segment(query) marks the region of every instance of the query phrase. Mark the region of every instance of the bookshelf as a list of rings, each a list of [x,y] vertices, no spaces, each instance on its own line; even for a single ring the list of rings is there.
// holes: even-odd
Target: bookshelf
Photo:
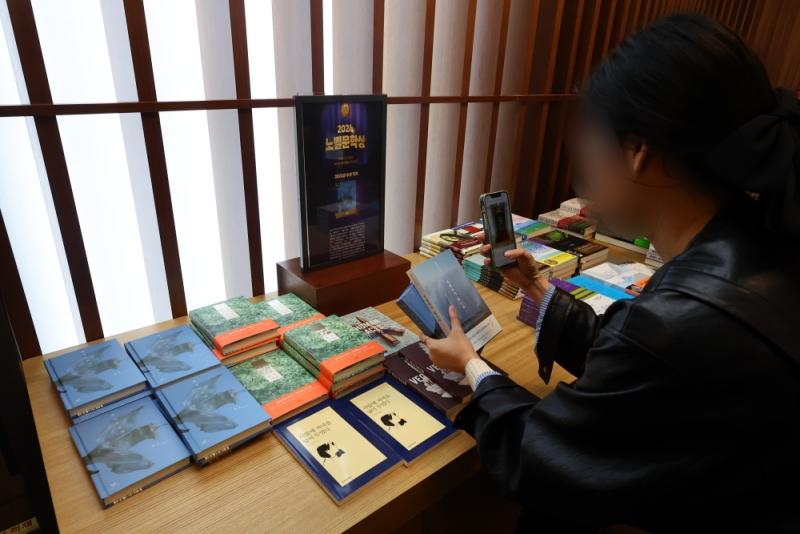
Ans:
[[[24,372],[59,529],[64,533],[75,532],[188,531],[192,532],[211,531],[339,532],[353,528],[358,531],[395,530],[480,471],[473,439],[463,432],[416,461],[411,467],[396,469],[341,506],[336,506],[270,432],[206,467],[193,466],[110,508],[103,509],[68,434],[69,421],[42,363],[42,355],[23,361]],[[503,333],[485,348],[483,356],[508,372],[511,378],[539,396],[547,395],[560,381],[569,381],[575,378],[556,366],[549,386],[539,381],[533,347],[533,330],[516,319],[519,304],[481,286],[476,286],[503,327]],[[115,336],[122,342],[185,323],[187,318],[179,318]],[[394,320],[415,331],[415,327],[393,301],[376,307]],[[610,246],[610,260],[616,262],[642,260],[636,254]],[[414,264],[423,260],[417,253],[406,256]]]

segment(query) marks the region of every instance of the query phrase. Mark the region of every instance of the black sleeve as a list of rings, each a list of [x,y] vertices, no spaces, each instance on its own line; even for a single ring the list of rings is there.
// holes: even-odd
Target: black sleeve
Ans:
[[[643,488],[650,498],[674,472],[679,472],[683,461],[691,461],[690,454],[676,447],[675,438],[683,439],[669,421],[674,418],[663,399],[681,395],[681,380],[659,360],[618,332],[603,328],[589,355],[583,376],[572,385],[559,384],[554,392],[541,400],[505,376],[490,376],[482,380],[471,401],[456,418],[456,425],[475,437],[482,465],[501,491],[542,514],[569,514],[591,523],[625,520],[620,509],[634,507]]]
[[[596,337],[600,323],[600,319],[589,305],[559,288],[556,288],[545,311],[538,336],[536,351],[539,362],[539,376],[547,383],[552,372],[553,363],[557,362],[569,372],[578,377],[583,374],[586,356]]]

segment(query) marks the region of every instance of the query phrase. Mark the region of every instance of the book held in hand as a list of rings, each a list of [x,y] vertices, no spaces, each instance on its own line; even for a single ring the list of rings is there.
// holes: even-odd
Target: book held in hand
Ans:
[[[189,451],[170,425],[151,397],[145,397],[136,401],[120,406],[113,410],[81,422],[70,428],[70,434],[100,498],[104,506],[110,506],[150,486],[190,464]]]
[[[183,438],[196,461],[201,464],[206,463],[252,438],[270,429],[270,417],[226,367],[219,366],[195,376],[169,385],[156,391],[157,397],[176,429]]]
[[[407,465],[432,448],[451,438],[457,431],[447,418],[421,399],[417,399],[412,392],[391,378],[384,378],[381,382],[367,386],[342,399],[358,418],[364,421],[374,432],[391,446]]]
[[[125,348],[145,376],[150,387],[155,389],[175,381],[180,380],[219,365],[219,361],[193,330],[187,325],[177,327],[133,340],[125,344]]]
[[[77,417],[110,403],[124,398],[146,389],[146,380],[139,368],[116,340],[110,340],[44,360],[44,365],[61,398],[63,405],[71,417]]]
[[[332,499],[338,504],[344,502],[357,491],[399,465],[401,460],[392,447],[372,433],[364,423],[356,418],[348,411],[341,408],[337,401],[328,400],[307,412],[299,414],[275,427],[275,435]]]
[[[451,251],[447,250],[438,255],[412,267],[408,273],[413,284],[444,335],[448,335],[451,329],[449,310],[450,305],[454,306],[463,330],[476,350],[480,349],[501,331],[501,326],[466,275]]]
[[[230,369],[233,374],[271,417],[273,425],[328,398],[328,389],[324,386],[310,373],[285,352],[279,349],[234,366]]]

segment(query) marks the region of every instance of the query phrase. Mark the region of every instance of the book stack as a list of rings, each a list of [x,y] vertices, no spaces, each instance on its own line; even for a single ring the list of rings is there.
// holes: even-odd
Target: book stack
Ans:
[[[386,357],[419,340],[417,335],[372,307],[368,307],[343,316],[343,320],[383,346]]]
[[[279,440],[307,471],[336,504],[341,504],[358,491],[402,464],[408,466],[421,456],[454,436],[457,431],[449,420],[403,385],[389,377],[376,383],[363,387],[344,398],[326,401],[313,409],[289,419],[275,428],[275,433]]]
[[[544,223],[515,214],[513,214],[512,217],[514,227],[514,231],[517,237],[522,240],[530,239],[548,232],[553,228]]]
[[[260,306],[252,303],[244,297],[236,297],[222,302],[196,309],[189,313],[191,325],[212,350],[216,357],[226,366],[234,365],[251,358],[262,355],[276,348],[279,335],[279,326],[274,318],[275,314],[269,306]]]
[[[314,322],[300,326],[285,333],[281,343],[281,348],[303,366],[329,390],[332,397],[337,398],[383,375],[384,371],[383,363],[385,350],[377,341],[373,340],[338,316],[332,315]]]
[[[646,264],[656,269],[660,268],[664,264],[663,260],[654,247],[651,242],[645,258],[645,264]]]
[[[570,235],[561,230],[552,230],[541,235],[535,238],[536,241],[543,244],[558,250],[572,254],[579,258],[579,268],[581,271],[604,262],[608,257],[608,247],[573,235]]]
[[[274,425],[312,407],[328,398],[328,389],[321,383],[304,367],[285,352],[279,349],[231,367],[231,372],[270,416]]]
[[[446,229],[431,233],[423,236],[420,248],[420,254],[425,257],[432,257],[448,249],[452,250],[458,259],[461,260],[465,257],[478,252],[483,242],[484,233],[482,223],[478,222],[472,221],[457,226],[453,228]]]
[[[574,198],[562,202],[558,209],[538,215],[538,220],[543,223],[580,237],[590,237],[595,233],[597,226],[597,221],[585,215],[591,204],[586,199]]]
[[[638,296],[647,283],[654,272],[653,268],[643,264],[635,262],[619,264],[615,264],[606,262],[581,272],[582,275],[599,281],[603,283],[624,291],[634,296]]]
[[[485,264],[483,255],[475,255],[466,259],[462,265],[467,277],[474,282],[478,283],[511,299],[521,298],[521,291],[519,286],[509,280],[503,275],[502,270],[494,268]],[[550,268],[546,265],[540,263],[540,271],[543,275],[548,276]]]
[[[427,336],[438,338],[448,335],[451,328],[449,313],[450,304],[455,307],[463,330],[475,349],[480,349],[502,330],[500,325],[485,303],[451,251],[447,250],[435,257],[414,266],[408,273],[411,283],[396,301],[398,305],[420,329]]]
[[[292,293],[287,293],[277,297],[271,298],[254,304],[254,306],[263,312],[264,316],[268,317],[275,321],[278,326],[278,334],[281,336],[290,330],[325,317],[324,315]]]
[[[555,278],[563,279],[572,276],[577,270],[579,266],[579,260],[577,256],[568,252],[565,252],[539,242],[537,239],[521,242],[521,247],[530,253],[539,264],[543,264],[549,267],[549,273],[547,273],[550,279]]]
[[[614,245],[639,254],[646,255],[650,244],[649,240],[644,237],[635,236],[631,237],[621,235],[618,233],[610,231],[602,226],[598,226],[594,239],[600,242]]]

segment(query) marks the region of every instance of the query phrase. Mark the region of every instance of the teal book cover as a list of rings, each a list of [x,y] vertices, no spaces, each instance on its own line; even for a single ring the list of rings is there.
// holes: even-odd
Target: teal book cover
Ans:
[[[319,364],[332,357],[369,342],[369,337],[349,324],[340,317],[333,315],[287,332],[284,339],[300,352],[309,356]]]
[[[113,504],[157,482],[189,464],[189,451],[170,425],[152,398],[145,397],[79,423],[69,429],[72,438],[101,500],[105,506]]]
[[[258,308],[263,311],[264,315],[272,319],[281,327],[287,326],[314,318],[322,318],[323,316],[320,312],[292,293],[288,293],[283,295],[254,304]]]
[[[343,316],[342,319],[374,340],[384,347],[387,356],[419,340],[418,336],[412,332],[373,307],[368,307]]]
[[[206,345],[187,324],[133,340],[125,344],[125,348],[138,365],[144,374],[151,388],[155,389],[175,381],[183,379],[219,365],[219,362]]]
[[[277,325],[269,314],[261,307],[255,305],[244,297],[236,297],[231,299],[194,310],[189,313],[190,318],[196,328],[202,331],[208,339],[212,340],[214,344],[220,348],[233,342],[261,332],[276,329]]]
[[[114,401],[147,388],[145,378],[138,367],[116,340],[110,340],[45,360],[44,364],[69,414],[74,417],[100,407],[107,402]]]

